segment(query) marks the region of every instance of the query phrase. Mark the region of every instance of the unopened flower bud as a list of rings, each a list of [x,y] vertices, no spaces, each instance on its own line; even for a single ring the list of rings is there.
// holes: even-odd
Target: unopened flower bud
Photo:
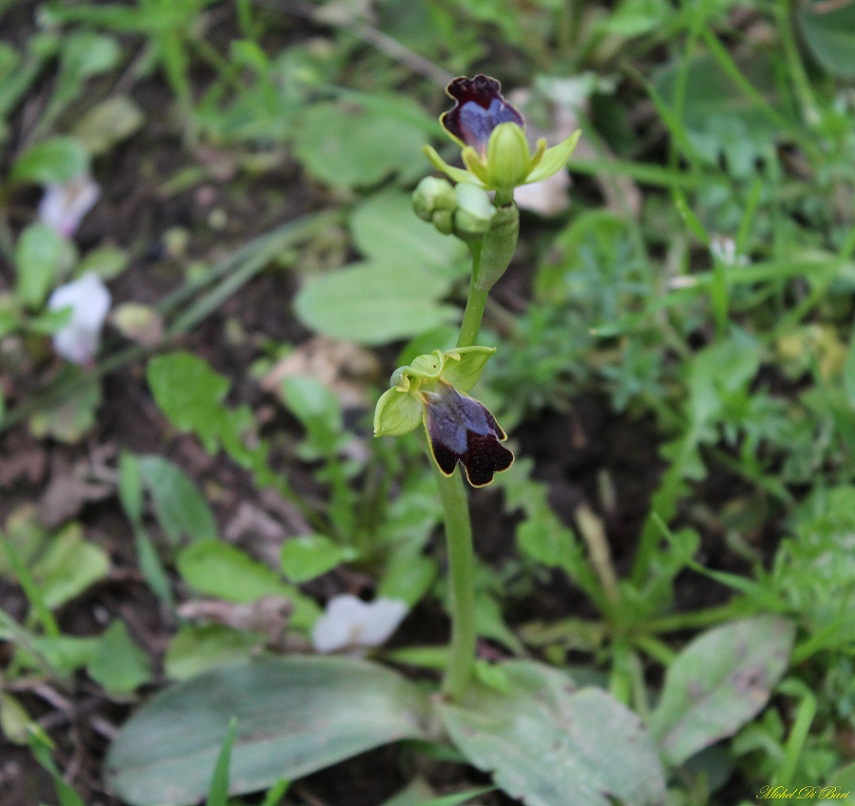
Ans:
[[[472,184],[464,183],[459,183],[454,190],[457,201],[457,208],[454,214],[454,224],[455,232],[462,238],[469,236],[482,236],[489,230],[496,210],[486,192]]]
[[[453,187],[447,180],[434,177],[426,177],[419,182],[412,195],[414,210],[419,217],[427,221],[433,221],[435,213],[442,211],[452,212],[456,206],[456,200]]]

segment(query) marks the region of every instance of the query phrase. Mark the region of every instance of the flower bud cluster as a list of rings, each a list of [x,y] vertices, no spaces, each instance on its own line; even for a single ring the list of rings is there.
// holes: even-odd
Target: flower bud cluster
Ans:
[[[447,180],[434,177],[426,177],[419,184],[413,193],[413,203],[415,211],[420,218],[430,222],[443,234],[453,234],[463,240],[478,238],[486,234],[490,229],[496,210],[486,192],[472,184],[460,183],[453,187]]]

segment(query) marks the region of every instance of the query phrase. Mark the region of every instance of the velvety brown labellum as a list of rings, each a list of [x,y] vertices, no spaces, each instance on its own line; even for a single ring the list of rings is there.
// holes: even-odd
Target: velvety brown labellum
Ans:
[[[501,444],[507,437],[489,410],[477,400],[460,393],[449,384],[441,381],[436,390],[422,392],[425,405],[425,423],[430,449],[439,468],[447,477],[452,474],[458,462],[463,466],[468,481],[474,487],[481,487],[491,483],[495,473],[508,469],[514,460],[514,454]]]

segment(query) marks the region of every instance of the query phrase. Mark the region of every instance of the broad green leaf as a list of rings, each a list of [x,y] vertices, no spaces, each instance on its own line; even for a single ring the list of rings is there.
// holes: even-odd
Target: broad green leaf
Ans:
[[[110,788],[131,806],[177,806],[197,802],[205,793],[230,720],[237,718],[237,733],[231,761],[230,793],[239,794],[263,789],[284,778],[295,779],[383,744],[405,739],[426,739],[424,726],[429,704],[419,689],[385,667],[348,659],[292,656],[218,668],[158,694],[125,724],[108,752],[105,774]]]
[[[294,608],[292,623],[297,627],[304,628],[309,627],[321,610],[313,601],[299,593],[293,586],[286,584],[272,568],[253,559],[236,547],[216,540],[196,541],[178,554],[177,561],[178,570],[189,585],[201,593],[235,602],[251,602],[265,596],[281,596],[291,601]]]
[[[185,680],[210,669],[229,663],[248,661],[254,651],[264,643],[266,637],[262,634],[215,624],[201,626],[182,626],[172,640],[164,658],[164,671],[168,677],[178,680]]]
[[[294,151],[297,157],[317,180],[338,188],[371,187],[394,173],[404,181],[412,180],[425,169],[422,148],[424,137],[421,127],[392,114],[384,114],[377,110],[370,112],[350,102],[333,101],[313,104],[303,113],[301,123],[295,133]],[[402,104],[412,105],[408,98],[401,98]]]
[[[341,407],[337,398],[327,387],[315,378],[308,376],[290,376],[283,379],[281,386],[283,400],[288,409],[294,414],[306,430],[309,442],[314,456],[304,458],[315,458],[334,454],[343,439],[343,425]]]
[[[16,288],[16,296],[28,307],[35,309],[43,305],[49,292],[60,280],[64,271],[71,263],[71,256],[68,243],[57,231],[43,224],[35,223],[26,228],[21,234],[15,249],[15,259],[17,279]]]
[[[127,694],[151,679],[151,666],[149,657],[132,639],[124,622],[116,619],[101,636],[96,649],[87,665],[88,674],[110,694]]]
[[[468,252],[462,241],[442,234],[415,215],[410,196],[396,191],[388,191],[370,196],[355,209],[350,220],[350,226],[356,245],[365,257],[376,262],[394,265],[404,260],[416,267],[439,273],[447,277],[458,277],[465,266],[465,259]]]
[[[138,106],[127,96],[111,96],[92,108],[74,125],[71,134],[81,141],[90,155],[97,156],[106,152],[116,144],[128,138],[138,130],[144,121],[144,115]]]
[[[437,302],[448,290],[448,278],[437,272],[431,273],[414,266],[403,254],[395,264],[364,262],[307,282],[295,299],[295,312],[307,326],[320,333],[369,345],[376,345],[412,336],[456,318],[459,314],[455,308]]]
[[[82,530],[78,524],[70,524],[50,541],[44,553],[33,566],[31,571],[47,607],[54,609],[66,603],[84,591],[91,585],[107,575],[110,565],[109,557],[104,550],[92,543],[84,540]]]
[[[281,562],[283,573],[291,582],[300,583],[313,579],[331,570],[344,561],[355,558],[355,552],[350,548],[338,545],[323,535],[314,534],[290,538],[281,546]]]
[[[183,536],[192,541],[217,538],[218,533],[216,521],[207,503],[191,480],[176,466],[162,457],[151,455],[137,458],[141,479],[151,495],[156,516],[165,534],[173,544],[177,544]]]
[[[149,362],[147,370],[148,381],[158,405],[174,425],[182,430],[195,432],[210,453],[216,451],[224,433],[230,430],[229,412],[221,403],[231,385],[227,379],[210,368],[204,360],[188,352],[180,351],[156,357]]]
[[[64,183],[89,171],[89,158],[82,143],[75,138],[64,136],[57,136],[32,146],[13,163],[10,177],[13,181],[28,182],[39,184]]]
[[[604,16],[599,22],[599,26],[608,33],[624,37],[631,37],[640,36],[659,29],[668,22],[669,18],[674,12],[673,7],[665,0],[624,0],[609,14]]]
[[[669,668],[659,704],[651,716],[650,727],[667,762],[678,766],[697,752],[733,734],[759,712],[767,702],[772,689],[786,670],[794,640],[794,626],[787,620],[773,616],[760,616],[723,625],[709,630],[688,644]]]
[[[462,705],[441,704],[442,719],[456,744],[477,768],[492,773],[498,785],[511,796],[523,799],[528,806],[609,806],[615,799],[638,806],[665,802],[665,780],[655,746],[638,717],[602,690],[594,688],[577,689],[565,673],[533,662],[511,662],[501,665],[512,693],[505,694],[475,683]]]
[[[805,41],[812,55],[826,71],[837,77],[847,79],[855,78],[855,3],[849,2],[830,4],[821,0],[808,0],[798,4],[795,10],[796,18]]]

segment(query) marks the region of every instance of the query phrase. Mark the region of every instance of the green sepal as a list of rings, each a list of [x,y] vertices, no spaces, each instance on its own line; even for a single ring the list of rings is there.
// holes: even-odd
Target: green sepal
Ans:
[[[533,183],[542,181],[557,173],[565,167],[581,136],[581,130],[577,130],[568,138],[562,142],[550,148],[546,149],[541,158],[526,178],[525,183]],[[539,140],[538,147],[541,142],[546,143]]]
[[[445,364],[442,374],[442,379],[456,388],[459,392],[466,393],[472,389],[479,379],[487,362],[496,351],[495,347],[477,346],[469,346],[445,352]]]
[[[379,399],[375,408],[374,421],[374,436],[398,436],[411,432],[421,424],[423,417],[423,408],[420,398],[413,393],[393,387],[385,392]]]

